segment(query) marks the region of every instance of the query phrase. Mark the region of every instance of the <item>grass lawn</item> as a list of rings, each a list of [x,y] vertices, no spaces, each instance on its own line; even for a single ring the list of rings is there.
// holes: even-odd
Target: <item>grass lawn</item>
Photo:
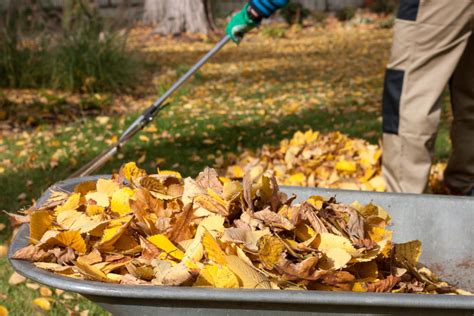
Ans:
[[[103,168],[99,173],[109,173],[128,160],[139,161],[142,167],[149,170],[157,168],[178,170],[185,176],[195,176],[204,166],[214,164],[215,159],[247,149],[255,149],[265,144],[275,144],[299,130],[341,131],[376,143],[381,135],[381,122],[380,109],[384,68],[389,55],[392,31],[384,29],[333,25],[326,28],[304,28],[300,30],[287,30],[283,38],[272,38],[262,35],[251,35],[238,47],[230,44],[204,67],[200,73],[173,98],[172,105],[143,132],[126,146],[120,154]],[[148,65],[147,75],[143,77],[143,88],[121,103],[122,111],[103,117],[82,116],[53,125],[40,123],[36,128],[19,127],[14,130],[4,130],[0,141],[0,209],[12,212],[29,205],[50,185],[62,179],[95,156],[138,115],[140,111],[175,80],[204,53],[212,47],[211,43],[151,38],[140,48]],[[8,308],[11,315],[29,315],[35,312],[30,301],[39,296],[38,291],[30,289],[25,284],[10,286],[7,281],[12,271],[5,258],[0,258],[0,294],[7,298],[1,303]],[[86,300],[74,296],[66,299],[56,295],[50,315],[62,315],[66,313],[65,304],[81,311],[87,309],[90,315],[105,315],[102,310]],[[450,148],[448,134],[448,114],[444,114],[436,149],[436,159],[445,160]],[[0,233],[0,244],[6,243],[11,232],[9,226]],[[443,108],[448,108],[449,98],[443,97]],[[6,215],[1,215],[0,222],[7,223]]]

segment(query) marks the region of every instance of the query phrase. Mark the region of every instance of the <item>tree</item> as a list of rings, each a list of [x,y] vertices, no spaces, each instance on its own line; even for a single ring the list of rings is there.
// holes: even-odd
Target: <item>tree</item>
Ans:
[[[162,34],[171,34],[176,35],[184,32],[193,33],[199,33],[208,34],[213,27],[210,1],[206,0],[145,0],[144,15],[145,22],[156,25],[155,32]]]

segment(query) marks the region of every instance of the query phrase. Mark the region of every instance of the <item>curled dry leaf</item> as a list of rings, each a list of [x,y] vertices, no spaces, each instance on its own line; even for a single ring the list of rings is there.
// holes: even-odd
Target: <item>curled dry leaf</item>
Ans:
[[[36,267],[69,277],[119,284],[134,284],[266,289],[295,289],[368,292],[435,293],[466,294],[467,293],[438,279],[427,268],[417,265],[421,252],[421,242],[415,241],[397,245],[392,243],[392,233],[388,228],[390,217],[386,211],[376,205],[342,204],[331,198],[312,196],[299,204],[294,203],[295,195],[289,198],[279,190],[276,179],[257,163],[247,174],[242,172],[243,182],[220,177],[215,170],[207,168],[194,180],[171,171],[160,171],[154,175],[148,175],[133,163],[128,163],[109,179],[100,179],[93,183],[81,184],[71,193],[61,192],[45,205],[31,208],[27,212],[31,227],[29,245],[16,251],[12,258],[33,261]],[[297,135],[291,142],[283,144],[286,148],[280,154],[283,168],[298,169],[306,164],[301,158],[309,159],[317,156],[313,142],[317,139],[324,140],[324,136],[312,133]],[[354,164],[345,156],[334,159],[335,169],[340,179],[370,169],[369,157],[359,150],[359,161]],[[289,181],[304,181],[304,173],[288,176]],[[23,277],[15,276],[9,281],[13,284],[24,281]],[[313,166],[317,172],[324,172],[327,165]],[[40,290],[43,296],[49,296],[50,292],[45,288]],[[43,297],[36,305],[51,303]],[[335,149],[325,152],[331,154]]]

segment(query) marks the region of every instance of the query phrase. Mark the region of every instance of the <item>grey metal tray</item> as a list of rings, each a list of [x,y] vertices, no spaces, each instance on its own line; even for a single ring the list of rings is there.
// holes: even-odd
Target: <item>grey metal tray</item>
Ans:
[[[17,272],[35,281],[53,287],[79,293],[116,315],[211,315],[239,315],[246,313],[257,315],[383,315],[391,314],[408,315],[474,315],[474,297],[442,295],[431,295],[301,291],[256,290],[241,289],[237,290],[195,288],[189,287],[139,286],[112,285],[93,281],[83,281],[59,276],[37,268],[29,262],[10,259],[10,263]],[[431,268],[442,278],[467,290],[474,291],[474,231],[471,227],[474,223],[474,198],[380,193],[293,187],[283,187],[283,191],[296,194],[301,201],[312,195],[336,196],[338,201],[350,203],[356,200],[362,203],[374,202],[383,207],[390,213],[393,219],[394,240],[398,242],[420,239],[424,245],[421,261]],[[19,231],[9,250],[9,258],[18,249],[26,245],[30,228],[25,224]],[[95,176],[68,180],[57,184],[62,189],[71,190],[80,182],[93,180],[99,178]],[[49,189],[38,201],[40,205],[49,195]]]

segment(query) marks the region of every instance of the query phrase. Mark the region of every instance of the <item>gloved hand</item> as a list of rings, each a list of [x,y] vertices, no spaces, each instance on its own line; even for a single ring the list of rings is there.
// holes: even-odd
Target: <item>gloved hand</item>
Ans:
[[[247,3],[240,12],[239,12],[232,17],[226,28],[226,32],[231,38],[234,42],[238,44],[246,33],[256,27],[259,23],[250,17],[248,11],[249,4]]]

